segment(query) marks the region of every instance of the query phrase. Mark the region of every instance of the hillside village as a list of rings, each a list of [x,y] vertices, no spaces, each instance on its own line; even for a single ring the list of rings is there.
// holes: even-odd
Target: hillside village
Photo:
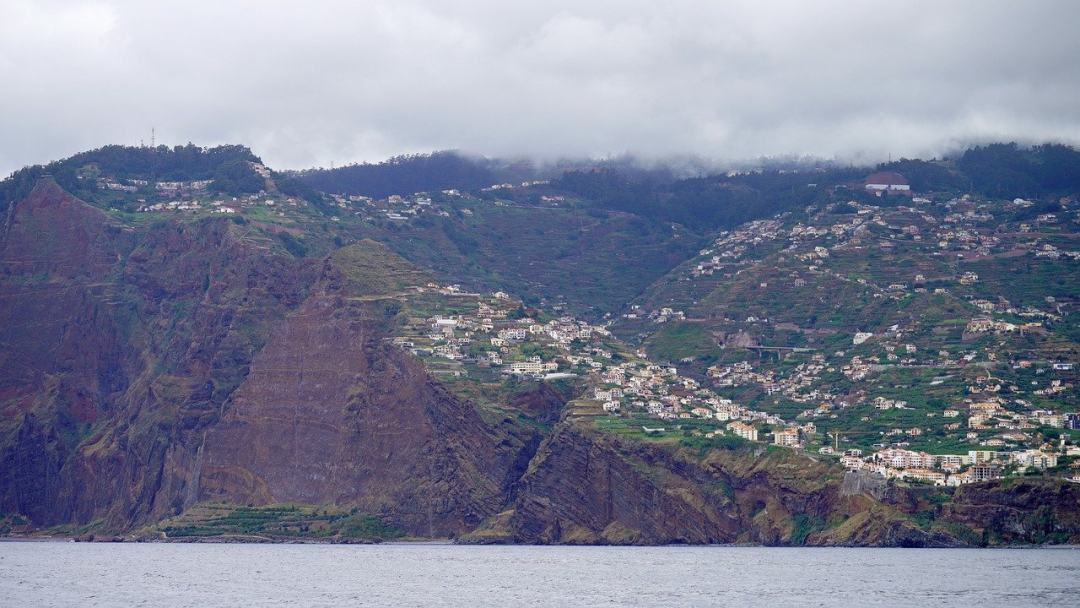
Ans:
[[[285,218],[310,208],[310,203],[299,196],[286,195],[279,190],[269,169],[260,163],[247,163],[263,186],[256,192],[229,195],[214,188],[214,179],[180,180],[153,180],[142,178],[122,178],[103,174],[92,164],[80,169],[77,178],[94,189],[96,199],[112,208],[124,209],[137,214],[185,213],[192,216],[211,214],[236,215],[252,213],[261,218]]]
[[[299,219],[296,213],[311,205],[301,197],[286,195],[279,191],[266,167],[257,163],[250,163],[254,171],[265,180],[265,187],[257,192],[227,196],[212,189],[213,180],[165,181],[151,181],[144,179],[124,179],[113,177],[97,177],[93,180],[96,188],[115,203],[125,203],[138,213],[186,212],[190,214],[212,214],[241,215],[258,211],[255,216],[262,219],[270,217]],[[359,194],[327,194],[337,212],[329,217],[331,221],[351,220],[390,225],[405,223],[424,216],[449,217],[455,214],[470,216],[473,212],[469,207],[484,201],[474,194],[454,189],[444,189],[433,193],[393,194],[383,198],[375,198]],[[481,189],[482,193],[520,191],[549,184],[547,180],[531,180],[517,184],[501,183]],[[537,206],[557,207],[566,201],[565,196],[543,194],[535,197]],[[496,199],[488,202],[496,206],[514,205],[509,201]]]
[[[1066,198],[1055,213],[1036,213],[1027,200],[991,201],[968,195],[936,201],[917,194],[881,205],[852,201],[756,221],[724,233],[674,274],[680,278],[659,288],[622,315],[613,329],[621,336],[642,339],[662,360],[677,362],[721,395],[763,411],[788,416],[801,425],[816,424],[822,432],[810,447],[821,454],[841,458],[847,467],[942,484],[958,484],[1019,470],[1055,468],[1060,456],[1076,456],[1080,415],[1076,392],[1074,319],[1078,298],[1064,278],[1066,297],[1045,295],[1030,287],[1052,283],[1055,273],[1075,273],[1080,247],[1075,241],[1080,205]],[[1021,286],[1009,283],[1009,267],[1033,268],[1037,275]],[[802,445],[804,439],[782,433],[775,438],[777,444]],[[805,318],[821,320],[822,312],[831,315],[827,322],[805,327]],[[844,308],[871,316],[845,314]]]
[[[518,193],[550,184],[549,180],[531,180],[518,183],[500,183],[479,189],[479,195],[457,189],[444,189],[432,192],[418,192],[411,194],[392,194],[384,198],[377,198],[360,194],[333,193],[328,195],[343,214],[350,214],[361,220],[375,222],[406,223],[423,216],[450,217],[458,212],[469,217],[473,212],[469,207],[486,200],[480,196],[496,197],[486,202],[496,206],[514,205],[519,204],[497,198],[498,194],[513,191]],[[567,201],[564,195],[540,194],[535,197],[537,206],[557,207]]]
[[[412,313],[422,310],[422,297],[415,298],[409,319],[391,341],[425,360],[436,375],[490,379],[511,376],[534,380],[583,379],[589,386],[573,411],[580,416],[622,416],[640,421],[651,419],[672,423],[695,421],[709,437],[730,434],[756,441],[760,438],[755,422],[788,428],[786,422],[777,416],[743,407],[718,395],[692,378],[681,376],[676,366],[656,364],[643,350],[632,350],[612,336],[606,326],[590,324],[567,315],[553,317],[534,311],[527,317],[521,303],[504,292],[485,294],[463,292],[458,285],[442,286],[432,283],[418,290],[418,294],[435,293],[449,300],[455,313],[416,318]],[[640,427],[643,433],[662,434],[668,429],[650,423]],[[788,433],[814,432],[813,422],[788,429]]]
[[[689,432],[707,439],[729,437],[803,450],[826,435],[835,438],[835,448],[826,441],[816,451],[821,457],[836,458],[847,468],[872,472],[890,478],[954,485],[980,481],[1031,468],[1043,470],[1057,466],[1059,456],[1080,456],[1080,447],[1062,437],[1057,445],[1042,444],[1029,449],[1015,448],[1033,439],[1030,430],[1046,426],[1062,429],[1080,429],[1080,414],[1038,410],[1025,414],[1011,414],[993,397],[970,405],[969,428],[1011,429],[1010,444],[992,439],[981,442],[978,448],[955,454],[936,454],[906,449],[911,430],[894,429],[873,450],[839,449],[840,435],[821,432],[815,420],[832,410],[823,406],[801,412],[791,424],[775,414],[744,406],[712,389],[756,382],[806,402],[830,399],[834,396],[812,390],[800,395],[798,389],[808,386],[827,367],[821,354],[814,355],[810,364],[800,364],[794,377],[778,383],[771,372],[757,373],[746,363],[710,368],[709,382],[703,383],[679,373],[678,366],[655,363],[643,349],[632,350],[613,337],[606,326],[589,324],[565,315],[551,318],[536,312],[526,317],[521,303],[502,291],[486,294],[465,292],[457,285],[445,286],[429,283],[417,293],[437,294],[450,302],[455,314],[411,317],[391,341],[423,359],[437,375],[483,380],[511,376],[536,380],[581,379],[588,385],[585,393],[572,407],[571,414],[605,424],[620,420],[623,431],[636,424],[643,436],[658,438]],[[873,400],[874,410],[906,409],[905,401],[878,397]],[[948,427],[961,428],[960,410],[950,408],[940,413]],[[861,375],[857,368],[845,368],[845,373]],[[1080,481],[1075,472],[1068,478]]]

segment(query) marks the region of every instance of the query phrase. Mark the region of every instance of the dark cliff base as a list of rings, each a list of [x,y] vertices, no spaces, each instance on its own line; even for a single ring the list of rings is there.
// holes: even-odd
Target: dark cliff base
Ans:
[[[567,424],[558,428],[546,441],[520,482],[516,498],[509,508],[461,540],[468,542],[509,542],[587,544],[742,544],[818,546],[959,547],[1054,543],[1080,544],[1080,486],[1051,478],[1028,478],[981,483],[959,488],[901,487],[869,475],[848,472],[786,449],[762,446],[710,449],[673,444],[646,444],[625,441]]]
[[[849,473],[785,449],[754,447],[699,449],[676,444],[651,444],[628,442],[584,428],[579,423],[563,422],[546,438],[492,514],[462,533],[432,536],[410,520],[414,508],[399,510],[387,505],[378,515],[329,505],[269,504],[251,507],[222,502],[197,504],[178,516],[125,529],[63,527],[37,531],[96,541],[203,542],[295,542],[350,543],[432,539],[467,544],[735,545],[797,546],[975,547],[1080,544],[1080,486],[1050,478],[1024,478],[981,483],[954,489],[898,486],[869,475]],[[8,531],[30,533],[33,525],[13,526],[9,518]]]

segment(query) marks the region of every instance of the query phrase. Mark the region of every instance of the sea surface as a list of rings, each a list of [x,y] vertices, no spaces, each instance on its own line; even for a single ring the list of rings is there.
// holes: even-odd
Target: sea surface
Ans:
[[[59,606],[102,607],[151,606],[155,607],[370,606],[415,607],[560,606],[735,606],[739,607],[826,606],[947,606],[980,607],[1080,606],[1080,549],[949,550],[760,548],[756,547],[667,547],[645,548],[417,545],[94,544],[54,542],[0,542],[0,606],[5,608]]]

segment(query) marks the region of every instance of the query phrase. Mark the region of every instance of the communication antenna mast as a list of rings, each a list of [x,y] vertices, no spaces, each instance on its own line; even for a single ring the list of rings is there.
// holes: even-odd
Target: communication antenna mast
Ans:
[[[151,148],[156,148],[156,131],[154,127],[152,127],[151,138]]]

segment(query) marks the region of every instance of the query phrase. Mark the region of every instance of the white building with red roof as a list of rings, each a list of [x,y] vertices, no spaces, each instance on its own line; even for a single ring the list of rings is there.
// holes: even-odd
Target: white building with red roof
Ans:
[[[886,171],[881,171],[870,175],[864,179],[864,184],[866,189],[873,192],[908,192],[911,190],[910,185],[907,179],[899,173]]]

